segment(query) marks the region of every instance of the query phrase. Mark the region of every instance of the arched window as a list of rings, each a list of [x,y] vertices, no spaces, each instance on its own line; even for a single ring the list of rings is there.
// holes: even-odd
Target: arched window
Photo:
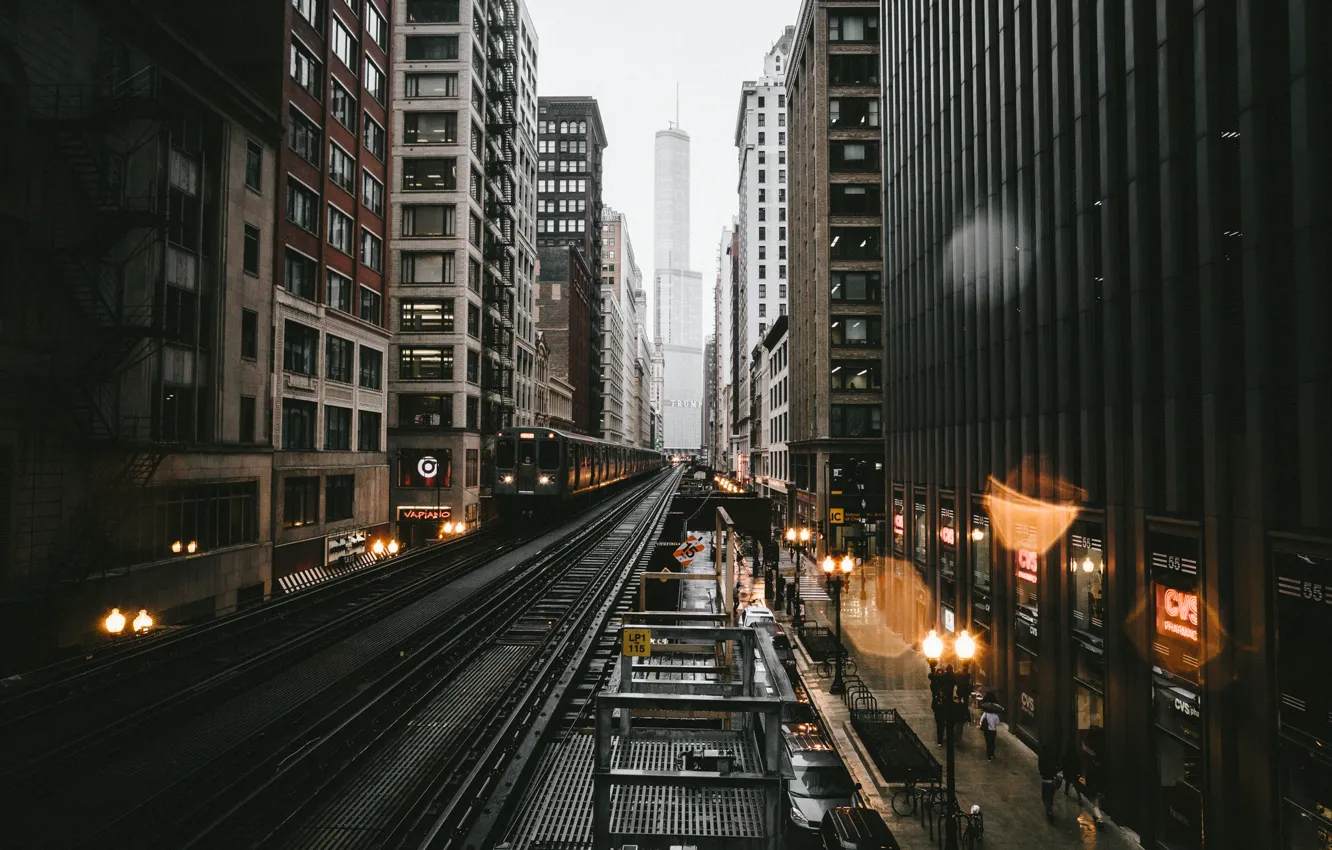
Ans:
[[[581,121],[583,122],[579,122],[579,127],[578,132],[581,134],[586,134],[587,130],[587,125],[586,121]]]
[[[569,131],[569,126],[568,122],[561,122],[559,132],[562,134],[567,134]]]

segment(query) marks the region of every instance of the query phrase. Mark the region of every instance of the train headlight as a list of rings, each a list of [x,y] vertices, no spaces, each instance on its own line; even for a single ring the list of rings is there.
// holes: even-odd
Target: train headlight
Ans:
[[[551,482],[550,476],[543,475],[538,478],[539,483],[545,485]]]
[[[512,484],[514,481],[514,475],[504,475],[501,480],[505,484]]]

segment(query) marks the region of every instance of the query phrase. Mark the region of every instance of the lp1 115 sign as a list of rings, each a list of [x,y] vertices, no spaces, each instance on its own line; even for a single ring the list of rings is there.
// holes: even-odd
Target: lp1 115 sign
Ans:
[[[650,629],[640,628],[625,628],[623,632],[623,645],[622,649],[623,655],[631,657],[647,657],[651,655],[650,643],[651,633]]]

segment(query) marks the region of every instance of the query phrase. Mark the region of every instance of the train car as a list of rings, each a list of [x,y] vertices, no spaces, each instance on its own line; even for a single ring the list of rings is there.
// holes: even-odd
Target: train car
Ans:
[[[554,511],[572,501],[609,486],[663,468],[666,459],[659,452],[610,443],[594,438],[566,433],[555,429],[534,427],[511,427],[499,431],[495,453],[493,494],[501,516],[528,516]]]

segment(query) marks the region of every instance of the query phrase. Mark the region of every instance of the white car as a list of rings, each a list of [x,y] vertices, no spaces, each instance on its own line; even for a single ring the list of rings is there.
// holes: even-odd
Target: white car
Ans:
[[[775,633],[776,623],[773,612],[765,607],[751,606],[745,610],[742,620],[743,627],[761,628]]]

